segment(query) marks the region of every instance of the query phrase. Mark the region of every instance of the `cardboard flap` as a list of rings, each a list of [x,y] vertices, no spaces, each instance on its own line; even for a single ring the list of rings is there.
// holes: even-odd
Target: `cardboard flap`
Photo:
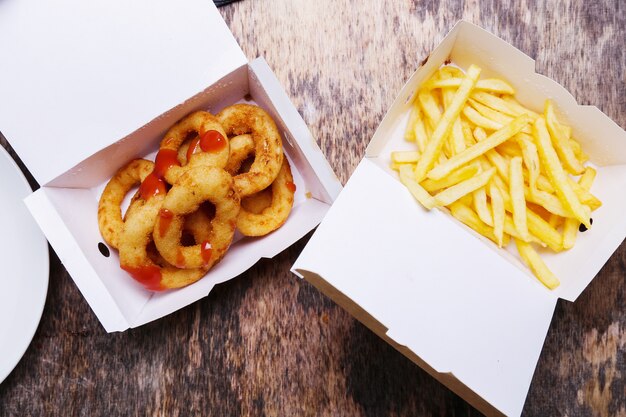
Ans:
[[[116,0],[97,0],[86,2],[75,0],[7,0],[0,2],[0,51],[6,59],[0,69],[0,129],[40,184],[46,183],[97,151],[123,138],[135,130],[245,63],[246,59],[212,1],[197,0],[170,2],[163,0],[142,0],[131,2]]]
[[[391,176],[383,175],[378,166],[365,158],[359,166],[294,265],[293,270],[314,272],[366,311],[389,330],[386,335],[408,348],[439,372],[450,372],[465,385],[505,413],[514,415],[520,412],[550,323],[556,299],[539,285],[533,285],[528,276],[479,240],[468,236],[469,231],[448,215],[437,210],[427,211],[419,207],[405,187]]]

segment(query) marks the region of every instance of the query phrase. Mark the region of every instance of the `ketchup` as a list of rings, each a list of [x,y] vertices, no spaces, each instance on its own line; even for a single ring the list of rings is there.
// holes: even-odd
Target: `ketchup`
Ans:
[[[227,144],[225,139],[219,131],[213,130],[209,130],[200,137],[200,148],[205,152],[217,152],[223,149]]]
[[[170,149],[161,149],[156,156],[155,165],[152,173],[147,176],[141,184],[139,190],[140,196],[145,200],[161,193],[166,193],[166,184],[164,180],[164,176],[168,169],[173,166],[181,166],[177,158],[177,151]]]
[[[151,265],[144,266],[136,267],[120,266],[127,272],[137,281],[142,284],[148,289],[154,291],[159,291],[164,289],[161,284],[162,275],[159,267]]]
[[[296,186],[294,182],[288,181],[286,184],[286,188],[293,193],[295,193],[296,189]]]
[[[201,245],[201,256],[204,261],[204,262],[208,264],[211,258],[212,253],[212,249],[211,245],[209,241],[204,241]]]
[[[189,161],[192,155],[198,151],[198,147],[200,147],[200,150],[206,152],[217,152],[223,149],[227,144],[226,140],[223,135],[219,132],[215,130],[210,130],[199,136],[194,138],[190,143],[189,147],[187,151],[187,161]]]
[[[162,208],[159,212],[160,221],[159,226],[159,234],[162,238],[165,235],[172,221],[174,215],[173,214],[170,210]]]

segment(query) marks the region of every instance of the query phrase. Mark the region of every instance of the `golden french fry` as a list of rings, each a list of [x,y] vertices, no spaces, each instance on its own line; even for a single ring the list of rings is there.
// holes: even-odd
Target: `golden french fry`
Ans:
[[[568,181],[574,191],[581,202],[583,204],[587,205],[593,211],[600,207],[602,203],[599,199],[592,194],[579,183],[575,181],[570,177],[568,177]],[[592,170],[595,178],[595,171],[592,167],[587,167],[585,173],[583,173],[583,177],[587,171]]]
[[[555,116],[553,106],[551,100],[546,100],[544,114],[547,126],[552,139],[552,143],[562,163],[568,171],[576,175],[581,174],[585,168],[576,157],[568,139],[562,130]]]
[[[469,162],[493,148],[502,143],[516,134],[531,121],[527,115],[521,115],[508,125],[494,133],[484,140],[474,145],[462,152],[454,156],[444,163],[439,165],[428,172],[428,177],[434,179],[438,179],[443,177],[455,169]],[[422,158],[418,164],[418,169],[420,164],[424,158]]]
[[[549,225],[553,228],[556,229],[563,223],[563,217],[554,214],[550,214],[550,216],[548,220]]]
[[[502,196],[497,186],[496,186],[492,180],[489,185],[490,194],[492,211],[494,233],[498,246],[502,247],[503,235],[505,219],[506,215]]]
[[[537,189],[537,181],[540,174],[540,166],[538,153],[535,145],[532,140],[532,138],[526,135],[518,134],[515,138],[522,151],[522,155],[524,163],[528,172],[528,180],[531,191],[532,191]]]
[[[480,234],[494,242],[497,243],[492,228],[482,222],[477,215],[469,206],[457,201],[450,206],[451,214],[460,221],[468,226]]]
[[[415,181],[412,166],[407,164],[403,164],[399,170],[400,178],[401,182],[405,185],[417,201],[423,206],[429,210],[433,208],[436,204],[434,198]]]
[[[458,117],[480,74],[480,69],[472,64],[468,70],[465,79],[455,94],[453,101],[445,111],[430,139],[417,165],[415,172],[415,177],[418,182],[424,179],[427,173],[433,166],[443,146],[443,143],[450,131],[454,122]]]
[[[465,117],[471,122],[476,125],[485,129],[491,130],[495,131],[501,128],[502,124],[492,120],[484,116],[472,107],[468,106],[465,106],[462,112]]]
[[[411,142],[415,141],[415,134],[414,130],[415,124],[417,120],[420,116],[420,109],[416,102],[412,104],[409,116],[405,130],[404,139]]]
[[[418,100],[425,116],[428,121],[430,127],[433,128],[437,125],[441,117],[441,113],[437,99],[431,91],[423,90],[418,93]]]
[[[560,285],[560,281],[556,277],[545,264],[537,252],[533,248],[531,244],[515,239],[515,242],[520,256],[533,272],[534,274],[544,285],[550,289],[554,289]]]
[[[524,194],[527,201],[534,203],[542,207],[549,212],[558,216],[565,217],[571,217],[572,213],[565,209],[562,204],[560,200],[554,195],[541,190],[532,190],[528,187],[524,187]]]
[[[570,218],[565,220],[563,232],[563,249],[569,249],[573,247],[575,243],[579,226],[579,222],[575,219]],[[583,190],[588,191],[591,187],[596,175],[596,171],[592,168],[588,167],[582,175],[579,180],[578,186],[579,184]]]
[[[480,219],[486,224],[490,226],[494,226],[492,215],[489,209],[487,201],[487,196],[486,192],[485,187],[481,187],[473,192],[473,206]]]
[[[413,168],[414,170],[415,164],[407,163],[403,163],[393,162],[393,160],[390,164],[390,167],[392,170],[399,171],[400,169],[403,165],[407,165],[411,166],[412,170]]]
[[[419,151],[423,152],[425,148],[426,144],[428,140],[428,136],[425,124],[422,116],[420,113],[420,117],[417,118],[414,127],[414,137],[418,147]]]
[[[501,113],[514,117],[518,116],[524,112],[522,112],[513,110],[507,102],[502,99],[487,92],[481,91],[475,91],[471,96],[472,99]]]
[[[552,146],[549,134],[543,117],[538,117],[533,125],[533,132],[540,157],[550,179],[560,200],[565,208],[569,211],[582,223],[589,228],[590,226],[590,213],[584,208],[567,180],[567,177],[560,163],[556,152]]]
[[[530,233],[544,243],[551,249],[556,252],[562,251],[562,237],[553,227],[540,216],[527,208],[527,224]]]
[[[516,140],[510,140],[512,141],[507,141],[499,145],[496,149],[499,153],[509,158],[518,157],[523,157],[522,151]]]
[[[509,84],[502,80],[498,79],[484,79],[477,82],[475,89],[478,90],[490,92],[498,94],[514,94],[515,90]],[[462,75],[451,78],[434,80],[425,84],[423,88],[456,88],[460,86],[463,80]]]
[[[450,187],[460,182],[468,179],[472,177],[478,173],[479,169],[476,165],[468,165],[453,172],[447,176],[439,180],[435,180],[427,179],[421,183],[422,187],[430,193],[434,192],[441,189]]]
[[[485,186],[489,181],[495,172],[495,168],[491,168],[491,169],[459,183],[440,192],[434,196],[437,205],[442,206],[447,206],[456,201],[463,196],[471,193],[477,189]]]
[[[416,163],[420,156],[420,153],[417,151],[392,151],[391,154],[391,158],[393,162],[400,163]]]
[[[526,204],[524,194],[524,183],[522,171],[522,157],[516,157],[511,159],[510,166],[509,182],[513,219],[515,227],[524,240],[529,240],[530,238],[527,225]]]
[[[522,105],[516,100],[512,97],[508,96],[505,96],[501,98],[509,107],[513,111],[517,114],[515,115],[527,114],[532,117],[533,120],[540,116],[539,114],[529,109]]]
[[[514,118],[514,117],[504,114],[485,105],[471,98],[468,101],[473,108],[479,113],[483,116],[501,125],[505,125],[510,123]]]

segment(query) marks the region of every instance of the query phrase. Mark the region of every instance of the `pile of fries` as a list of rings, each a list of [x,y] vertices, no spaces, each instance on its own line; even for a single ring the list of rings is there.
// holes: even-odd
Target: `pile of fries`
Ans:
[[[558,121],[552,103],[547,99],[542,115],[530,110],[514,100],[514,89],[505,81],[498,79],[479,79],[481,69],[472,64],[465,73],[457,67],[444,66],[422,85],[413,103],[404,138],[416,144],[418,150],[391,152],[392,168],[398,171],[401,181],[425,208],[446,207],[454,217],[501,247],[505,247],[512,238],[522,259],[544,285],[551,289],[559,286],[559,280],[547,267],[536,250],[537,245],[557,252],[574,247],[578,230],[584,231],[592,225],[591,212],[601,206],[601,202],[589,192],[597,172],[591,167],[583,165],[589,158],[573,138],[571,128]]]

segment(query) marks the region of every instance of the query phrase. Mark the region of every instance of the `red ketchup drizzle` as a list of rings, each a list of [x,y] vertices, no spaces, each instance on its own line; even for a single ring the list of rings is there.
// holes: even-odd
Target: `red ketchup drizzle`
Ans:
[[[140,195],[145,201],[158,194],[166,192],[166,185],[163,178],[168,169],[173,166],[181,166],[177,158],[177,151],[170,149],[161,149],[156,156],[155,165],[152,173],[147,176],[141,184],[139,189]]]
[[[200,136],[200,148],[205,152],[217,152],[223,149],[227,144],[225,139],[220,132],[214,130],[210,130]]]
[[[185,266],[185,258],[181,250],[179,250],[177,254],[176,265],[177,267],[182,268]]]
[[[173,214],[170,210],[166,209],[161,209],[159,212],[160,219],[159,228],[159,234],[162,238],[165,235],[171,223],[173,218]]]
[[[296,189],[296,186],[294,182],[288,181],[286,184],[286,188],[293,193],[295,193]]]
[[[212,249],[211,245],[209,241],[204,241],[201,245],[201,256],[205,263],[209,263],[212,253]]]
[[[151,265],[136,267],[121,266],[124,270],[130,274],[135,280],[142,284],[148,289],[154,291],[159,291],[164,289],[161,284],[162,275],[159,267]]]
[[[187,164],[190,161],[191,157],[196,151],[198,147],[200,141],[200,137],[196,137],[191,141],[186,154]]]

